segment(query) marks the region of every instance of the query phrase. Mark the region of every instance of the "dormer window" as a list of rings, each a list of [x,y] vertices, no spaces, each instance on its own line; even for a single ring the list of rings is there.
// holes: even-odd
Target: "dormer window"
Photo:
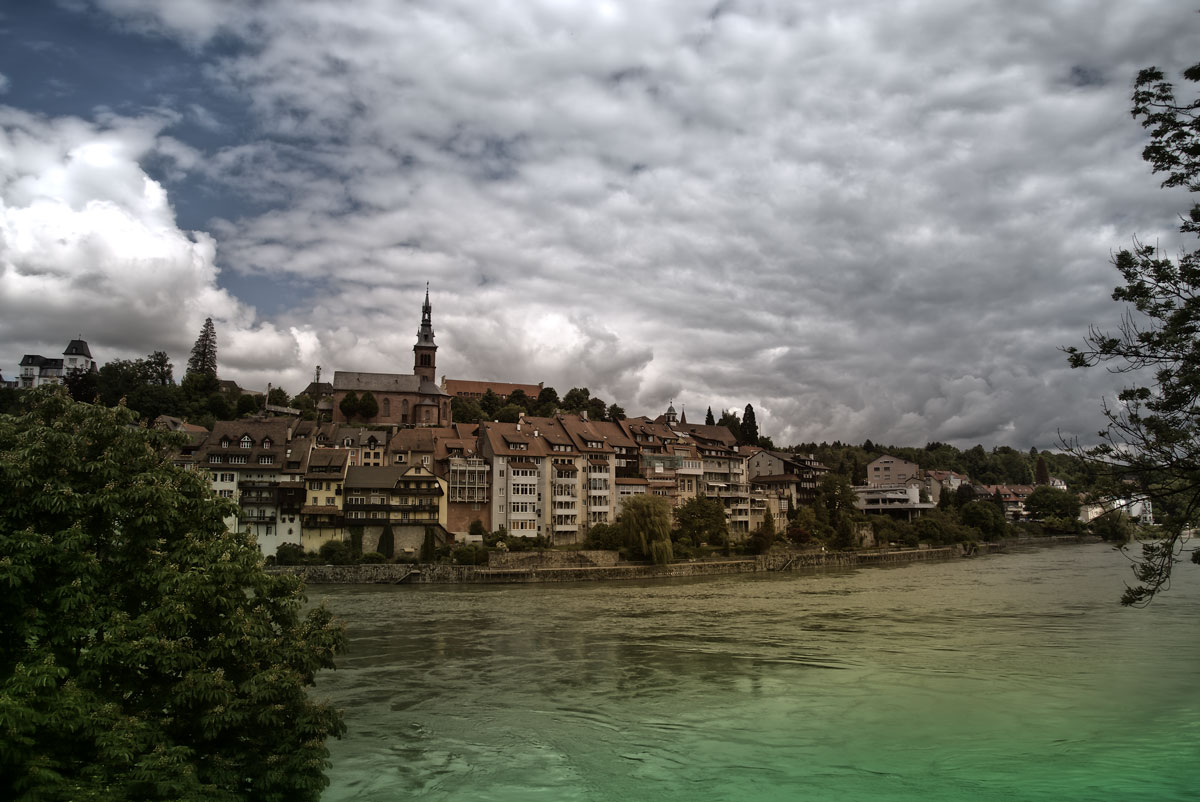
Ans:
[[[220,448],[228,448],[231,446],[232,442],[229,437],[224,437],[220,442]]]
[[[263,439],[262,446],[264,448],[271,448],[273,444],[270,438],[268,437]]]
[[[349,437],[348,437],[344,439],[343,444],[344,446],[349,447],[353,445],[353,439]]]
[[[239,447],[243,449],[250,449],[253,445],[253,441],[248,435],[244,435],[239,442]]]

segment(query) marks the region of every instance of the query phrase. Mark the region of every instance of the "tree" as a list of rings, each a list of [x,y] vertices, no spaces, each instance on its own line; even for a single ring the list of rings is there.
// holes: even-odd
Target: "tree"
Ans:
[[[96,401],[99,394],[99,373],[94,370],[76,367],[68,371],[64,377],[64,384],[72,398],[77,401],[88,403]]]
[[[588,399],[585,409],[590,420],[604,421],[607,411],[607,406],[601,398],[597,397],[592,397]]]
[[[280,387],[271,387],[267,393],[266,403],[274,406],[287,407],[291,405],[291,399],[286,391]]]
[[[166,352],[162,351],[154,351],[145,359],[147,383],[165,386],[174,385],[173,366]],[[215,374],[215,333],[214,335],[214,376]]]
[[[750,445],[757,445],[759,435],[756,420],[755,412],[751,404],[747,404],[743,412],[741,422],[739,443]]]
[[[485,391],[479,401],[479,405],[487,419],[492,419],[500,408],[503,406],[503,399],[489,387]]]
[[[755,553],[759,554],[763,554],[770,550],[776,539],[776,530],[773,513],[767,508],[763,523],[751,536],[750,541],[751,550]]]
[[[336,710],[310,699],[305,689],[345,646],[344,634],[323,606],[306,612],[299,579],[266,574],[256,544],[246,535],[227,531],[222,519],[235,509],[213,495],[203,475],[171,466],[169,455],[187,439],[179,434],[136,427],[132,410],[74,403],[60,387],[27,390],[25,413],[0,416],[0,584],[0,716],[5,730],[0,751],[0,799],[168,800],[318,799],[325,784],[326,738],[345,729]]]
[[[217,342],[215,330],[211,317],[208,317],[205,322],[198,337],[193,346],[185,374],[200,374],[217,378]]]
[[[1035,488],[1033,492],[1026,498],[1024,504],[1026,512],[1034,519],[1059,518],[1070,520],[1075,520],[1079,516],[1081,504],[1078,497],[1068,491],[1043,485]]]
[[[1104,471],[1114,486],[1134,484],[1153,502],[1162,538],[1142,543],[1142,553],[1133,570],[1139,584],[1126,589],[1121,602],[1128,605],[1146,604],[1169,583],[1173,567],[1182,554],[1200,508],[1200,418],[1194,412],[1200,388],[1200,250],[1188,251],[1173,260],[1156,247],[1134,239],[1131,248],[1119,251],[1111,260],[1125,282],[1112,293],[1113,300],[1133,306],[1137,316],[1127,312],[1115,332],[1092,327],[1082,348],[1066,348],[1070,365],[1077,369],[1106,363],[1111,371],[1128,375],[1133,382],[1119,393],[1115,404],[1104,403],[1103,410],[1108,422],[1098,447],[1073,449]],[[1164,173],[1163,188],[1183,187],[1190,192],[1200,191],[1200,100],[1177,101],[1174,88],[1156,67],[1138,73],[1132,98],[1132,114],[1150,133],[1150,142],[1141,154],[1154,173]],[[1184,235],[1200,235],[1200,204],[1194,204],[1178,228]],[[1185,80],[1200,81],[1199,63],[1182,72]],[[1192,550],[1191,559],[1200,563],[1200,551]]]
[[[472,399],[455,396],[451,400],[451,413],[453,421],[463,423],[475,423],[488,418],[478,402]]]
[[[529,413],[534,400],[529,397],[523,389],[517,388],[507,396],[506,402],[517,406],[522,410]]]
[[[985,541],[993,541],[1004,537],[1007,531],[1007,525],[1003,513],[993,504],[988,501],[968,501],[959,508],[959,517],[963,524],[978,530]]]
[[[435,534],[433,527],[426,526],[424,530],[424,537],[419,556],[420,562],[425,563],[431,563],[436,561],[437,557],[437,546]]]
[[[608,405],[605,417],[607,421],[618,422],[626,417],[626,412],[624,408],[615,403]]]
[[[395,555],[394,534],[390,524],[385,524],[382,530],[376,549],[377,552],[389,559],[393,558]]]
[[[358,395],[353,391],[348,391],[347,393],[339,403],[339,409],[348,422],[354,417],[359,414],[360,405]]]
[[[377,416],[379,412],[379,406],[378,402],[372,393],[368,390],[359,397],[357,413],[364,420],[369,420]]]
[[[591,394],[587,388],[572,388],[561,400],[560,405],[563,409],[569,412],[578,412],[586,409]]]
[[[702,496],[694,496],[675,509],[676,533],[677,539],[689,539],[693,545],[698,546],[705,543],[715,546],[724,545],[728,536],[727,523],[722,505],[719,501]]]
[[[728,410],[723,412],[721,418],[717,421],[717,425],[727,427],[738,442],[742,442],[741,435],[741,422],[735,411]]]
[[[1048,467],[1045,458],[1038,454],[1035,469],[1035,485],[1050,485],[1050,476]]]
[[[707,409],[705,420],[705,424],[710,426],[715,425],[715,419],[710,405]]]
[[[632,551],[639,553],[659,566],[665,564],[673,560],[673,553],[670,532],[671,509],[670,504],[664,497],[650,494],[641,494],[627,497],[622,504],[620,523],[625,535],[625,541]]]
[[[236,414],[240,417],[257,413],[260,409],[257,397],[247,393],[238,396],[236,404]]]

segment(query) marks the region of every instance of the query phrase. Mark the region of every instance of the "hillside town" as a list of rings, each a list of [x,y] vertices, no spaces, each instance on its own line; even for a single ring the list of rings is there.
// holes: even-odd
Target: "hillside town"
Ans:
[[[273,555],[286,543],[313,553],[329,541],[348,541],[354,533],[360,551],[415,555],[431,535],[437,547],[480,541],[483,533],[498,532],[552,546],[579,546],[596,526],[616,523],[628,498],[640,495],[663,496],[674,510],[699,497],[716,503],[722,511],[729,539],[742,542],[764,527],[782,533],[803,507],[812,506],[830,469],[813,456],[740,441],[728,425],[691,423],[671,405],[658,416],[595,418],[585,409],[534,415],[521,411],[514,420],[454,421],[453,403],[491,397],[501,404],[518,397],[537,398],[543,385],[442,378],[438,383],[432,308],[427,289],[410,374],[335,371],[332,382],[320,382],[320,371],[296,399],[317,413],[306,420],[297,408],[265,403],[248,415],[203,426],[160,414],[153,425],[184,432],[190,440],[175,457],[176,464],[206,473],[216,494],[238,505],[225,525],[253,536],[263,554]],[[996,503],[1010,522],[1027,518],[1025,503],[1037,485],[981,484],[956,471],[924,470],[914,462],[886,453],[866,465],[863,480],[851,487],[856,512],[910,522],[940,506],[944,494],[960,494],[963,487]],[[94,372],[96,365],[86,340],[71,339],[61,359],[26,354],[20,365],[18,388],[64,383],[73,371]],[[1119,505],[1141,522],[1152,522],[1149,501],[1124,501]],[[1078,517],[1085,522],[1115,506],[1112,502],[1082,506]],[[852,546],[875,545],[871,527],[858,526]],[[1047,476],[1040,484],[1066,491],[1063,480]]]

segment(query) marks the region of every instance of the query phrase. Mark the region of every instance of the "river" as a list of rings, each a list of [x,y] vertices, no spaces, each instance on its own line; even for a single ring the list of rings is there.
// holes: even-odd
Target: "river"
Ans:
[[[362,800],[580,801],[935,800],[1196,800],[1200,792],[1200,566],[1180,565],[1174,588],[1143,610],[1117,604],[1129,564],[1108,546],[1095,544],[1040,549],[947,562],[807,573],[784,573],[681,580],[512,586],[311,586],[310,599],[326,603],[348,626],[350,649],[334,672],[320,674],[315,694],[344,708],[348,734],[331,745],[333,765],[323,802]]]

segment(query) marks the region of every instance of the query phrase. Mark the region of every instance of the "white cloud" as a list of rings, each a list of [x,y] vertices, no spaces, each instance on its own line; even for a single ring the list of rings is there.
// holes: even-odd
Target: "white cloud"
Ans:
[[[1098,428],[1098,395],[1112,390],[1109,378],[1068,371],[1057,345],[1078,341],[1089,322],[1115,319],[1108,254],[1136,232],[1168,238],[1181,198],[1161,191],[1138,158],[1142,132],[1127,114],[1130,80],[1150,62],[1175,70],[1195,59],[1189,17],[1172,3],[975,4],[854,2],[656,3],[409,3],[369,0],[334,5],[273,2],[98,0],[98,5],[136,28],[175,37],[205,60],[212,91],[244,99],[254,123],[246,141],[203,155],[154,127],[114,144],[116,187],[101,191],[64,161],[35,178],[85,199],[103,196],[141,221],[150,212],[135,153],[170,157],[175,170],[272,207],[264,213],[210,223],[223,269],[267,279],[309,295],[262,327],[261,348],[231,332],[229,358],[249,375],[276,358],[299,374],[320,358],[327,369],[406,370],[424,282],[432,281],[441,374],[586,386],[632,411],[657,413],[672,399],[698,411],[756,405],[760,429],[782,443],[800,439],[973,442],[1011,436],[1045,448],[1058,428],[1087,434]],[[188,99],[175,113],[217,131],[202,99]],[[257,327],[239,306],[238,333]]]
[[[168,155],[178,159],[190,150],[158,134],[162,120],[109,118],[103,126],[72,118],[49,120],[0,106],[0,340],[52,355],[72,337],[83,335],[101,362],[118,357],[141,356],[158,348],[184,358],[205,317],[213,316],[226,347],[221,362],[236,372],[269,369],[273,373],[295,367],[300,351],[296,335],[256,323],[254,311],[217,286],[216,243],[209,234],[179,230],[165,189],[146,174],[138,164],[165,142]]]

